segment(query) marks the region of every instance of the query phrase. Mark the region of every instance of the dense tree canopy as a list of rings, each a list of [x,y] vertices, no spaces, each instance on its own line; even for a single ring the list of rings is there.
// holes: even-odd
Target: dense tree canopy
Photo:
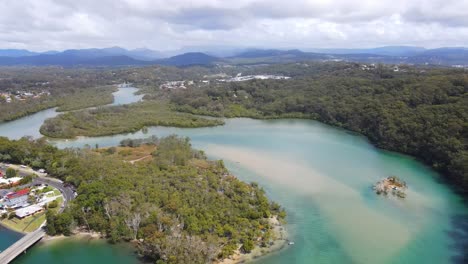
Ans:
[[[168,92],[172,102],[177,110],[198,114],[233,117],[274,118],[311,118],[363,134],[379,147],[416,156],[442,173],[455,183],[460,184],[468,191],[468,73],[463,70],[402,68],[405,70],[396,72],[391,67],[379,66],[374,69],[364,70],[357,64],[337,64],[335,69],[321,65],[315,70],[295,64],[289,66],[290,72],[299,77],[288,80],[255,80],[246,82],[224,83],[215,83],[205,88],[172,91]],[[287,66],[270,66],[277,67],[282,73],[287,74]],[[299,68],[310,73],[300,72]]]
[[[16,141],[0,138],[0,153],[11,162],[30,164],[34,161],[40,161],[51,175],[58,177],[78,187],[78,196],[64,213],[59,215],[47,213],[48,231],[52,235],[62,233],[68,235],[74,226],[80,226],[105,234],[111,241],[132,240],[138,239],[138,249],[144,255],[162,263],[206,263],[218,258],[225,258],[240,246],[247,250],[260,244],[268,244],[272,237],[270,224],[267,218],[273,215],[284,217],[284,213],[278,205],[267,200],[263,190],[256,184],[247,184],[240,181],[228,172],[221,161],[208,161],[202,152],[192,149],[188,139],[175,136],[159,139],[152,161],[134,165],[124,162],[111,153],[76,149],[59,150],[43,141],[33,141],[26,138]]]

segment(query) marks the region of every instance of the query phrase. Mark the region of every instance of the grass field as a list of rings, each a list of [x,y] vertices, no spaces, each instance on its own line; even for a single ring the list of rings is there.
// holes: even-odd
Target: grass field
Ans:
[[[31,232],[35,230],[40,227],[41,224],[46,220],[45,213],[46,212],[41,212],[32,216],[21,219],[15,218],[17,217],[10,219],[5,219],[1,221],[2,225],[3,225],[15,231],[24,233]]]
[[[42,225],[46,219],[45,211],[36,214],[32,216],[26,217],[23,219],[19,219],[15,217],[11,219],[5,219],[1,221],[1,224],[8,228],[18,232],[26,233],[34,231]],[[57,212],[60,208],[64,201],[63,196],[56,199],[58,201],[59,207],[48,209]],[[50,197],[61,195],[60,190],[53,188],[53,194],[48,195],[46,196]]]

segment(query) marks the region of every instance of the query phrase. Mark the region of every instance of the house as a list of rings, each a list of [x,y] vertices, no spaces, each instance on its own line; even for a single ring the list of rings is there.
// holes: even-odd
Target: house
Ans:
[[[22,179],[21,177],[5,178],[0,177],[0,186],[7,185],[14,186],[19,184],[19,183]]]
[[[0,171],[0,178],[3,178],[4,176],[4,175],[3,171]]]
[[[27,189],[23,189],[16,192],[11,193],[5,196],[5,200],[4,205],[8,206],[9,207],[18,207],[27,204],[28,197],[30,190],[29,188],[25,188]]]

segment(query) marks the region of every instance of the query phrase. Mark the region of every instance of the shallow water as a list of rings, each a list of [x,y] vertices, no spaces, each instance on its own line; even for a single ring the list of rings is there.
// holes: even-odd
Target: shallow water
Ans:
[[[225,126],[193,129],[151,127],[146,134],[140,133],[64,141],[51,141],[59,147],[81,147],[85,145],[114,146],[125,138],[140,138],[152,135],[162,136],[177,134],[191,137],[194,147],[205,150],[209,157],[223,159],[233,174],[245,181],[256,181],[265,189],[269,197],[283,205],[288,213],[287,228],[294,245],[272,255],[259,259],[259,263],[463,263],[463,250],[468,244],[468,210],[462,199],[441,182],[438,175],[412,158],[376,149],[362,137],[317,122],[304,120],[274,120],[228,119]],[[90,245],[74,242],[73,247],[60,244],[34,248],[17,263],[30,263],[34,259],[47,259],[47,263],[64,263],[63,257],[68,255],[87,263],[116,263],[111,253],[115,246],[103,244],[96,248],[96,257],[82,256],[78,252],[86,252]],[[391,175],[399,176],[407,182],[409,187],[407,199],[376,196],[371,189],[372,183]],[[131,263],[136,260],[131,251],[123,251],[128,258],[119,258],[120,263]],[[45,257],[56,251],[53,258]]]
[[[283,120],[263,121],[247,119],[229,119],[223,127],[187,129],[155,127],[150,129],[146,135],[141,133],[95,138],[83,138],[75,141],[55,142],[60,147],[91,145],[97,143],[101,146],[117,145],[122,138],[139,138],[151,135],[164,136],[173,133],[190,137],[194,146],[205,151],[212,158],[223,158],[228,168],[242,180],[259,182],[266,190],[269,197],[286,207],[288,214],[288,231],[295,244],[272,256],[259,259],[259,263],[450,263],[460,260],[463,253],[461,246],[466,245],[468,223],[467,216],[468,211],[461,198],[440,182],[438,175],[412,158],[376,149],[362,137],[312,121],[302,120]],[[371,189],[372,183],[391,175],[397,175],[409,184],[408,197],[404,200],[375,195]]]
[[[111,245],[101,240],[73,239],[69,238],[58,241],[54,241],[46,243],[40,243],[34,246],[27,254],[23,254],[14,261],[15,264],[57,263],[77,264],[90,263],[97,263],[102,264],[106,263],[119,264],[138,264],[139,262],[133,250],[129,245]]]

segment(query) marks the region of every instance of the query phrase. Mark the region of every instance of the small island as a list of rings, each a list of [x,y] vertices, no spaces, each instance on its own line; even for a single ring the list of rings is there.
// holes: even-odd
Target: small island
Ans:
[[[379,195],[381,194],[388,195],[386,194],[391,194],[398,197],[399,198],[405,198],[406,196],[406,192],[407,186],[406,182],[395,176],[390,176],[388,177],[383,179],[379,181],[373,186],[373,190]]]

